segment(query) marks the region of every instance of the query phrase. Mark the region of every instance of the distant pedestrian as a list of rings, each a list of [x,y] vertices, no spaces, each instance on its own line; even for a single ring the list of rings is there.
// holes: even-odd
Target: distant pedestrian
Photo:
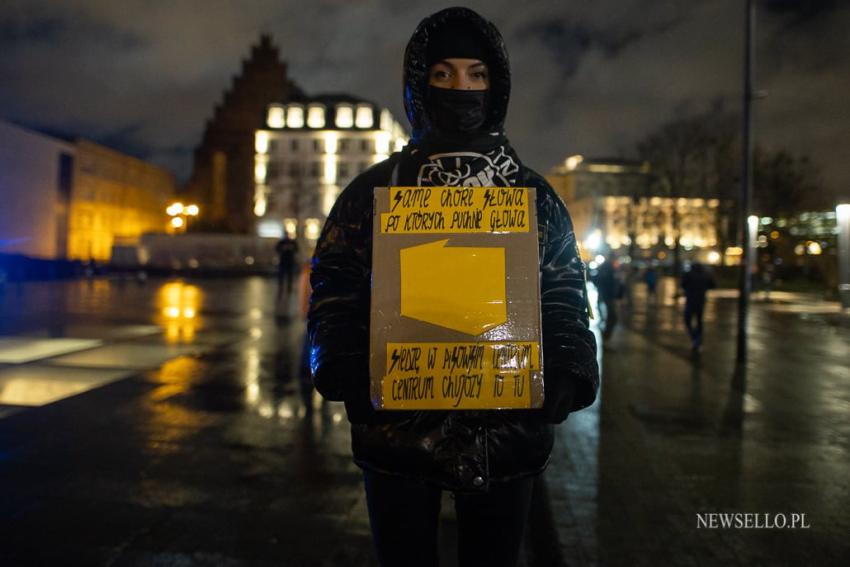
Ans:
[[[297,266],[296,265],[296,258],[298,251],[298,245],[296,240],[290,238],[286,233],[283,238],[276,244],[276,251],[278,255],[278,287],[277,296],[279,300],[285,287],[287,298],[291,294],[293,287],[293,280]]]
[[[649,300],[655,301],[657,298],[656,294],[657,292],[657,274],[656,270],[653,266],[649,266],[646,270],[644,276],[644,280],[646,284],[647,288],[647,296]]]
[[[697,353],[701,347],[703,332],[703,321],[704,309],[706,301],[707,291],[716,287],[715,278],[698,262],[694,262],[689,270],[683,274],[681,284],[686,296],[685,310],[684,314],[685,324],[692,342],[692,350]]]
[[[613,256],[608,256],[598,268],[596,275],[593,280],[597,288],[598,294],[599,304],[602,308],[602,318],[604,323],[603,332],[603,339],[609,339],[610,338],[618,321],[618,311],[617,300],[622,296],[622,285],[620,282],[617,271],[616,261]]]
[[[764,300],[768,302],[770,301],[770,294],[773,289],[775,278],[775,267],[773,262],[768,256],[765,263],[762,266],[760,276],[761,282],[761,286],[764,296]]]

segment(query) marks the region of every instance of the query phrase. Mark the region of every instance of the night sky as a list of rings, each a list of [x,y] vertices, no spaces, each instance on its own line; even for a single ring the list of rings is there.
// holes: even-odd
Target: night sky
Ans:
[[[348,92],[387,106],[405,126],[400,93],[402,56],[407,40],[421,18],[451,4],[443,2],[386,0],[263,1],[183,0],[172,2],[148,0],[4,0],[0,6],[0,118],[93,139],[164,165],[184,180],[191,170],[191,151],[199,142],[204,123],[261,32],[271,34],[295,81],[309,93]],[[518,2],[510,0],[465,3],[496,23],[506,38],[515,78],[507,131],[522,160],[543,173],[569,154],[633,157],[635,142],[664,120],[705,110],[713,99],[724,98],[729,109],[740,108],[743,0],[636,1],[624,0]],[[757,103],[757,142],[769,147],[782,147],[811,155],[821,169],[826,192],[850,195],[850,163],[846,148],[850,126],[850,2],[771,0],[759,2],[758,41],[758,86],[770,95]]]

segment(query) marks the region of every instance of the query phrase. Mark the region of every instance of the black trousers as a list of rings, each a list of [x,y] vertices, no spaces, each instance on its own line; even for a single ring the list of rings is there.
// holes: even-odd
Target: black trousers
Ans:
[[[705,302],[692,302],[686,301],[684,312],[685,325],[691,338],[695,345],[701,344],[703,331],[703,318]]]
[[[364,470],[365,486],[373,539],[379,563],[383,567],[434,567],[438,565],[437,538],[442,489],[409,479]],[[455,505],[458,527],[458,567],[516,567],[520,552],[534,485],[534,476],[505,483],[491,483],[489,492],[482,494],[455,494]]]

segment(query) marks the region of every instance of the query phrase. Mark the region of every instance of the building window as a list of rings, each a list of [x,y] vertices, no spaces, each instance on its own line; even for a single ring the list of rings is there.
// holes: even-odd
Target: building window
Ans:
[[[338,128],[351,128],[354,124],[354,111],[351,105],[347,104],[339,104],[336,108],[336,118],[335,123]]]
[[[289,162],[289,175],[294,178],[299,176],[301,172],[300,162]]]
[[[360,147],[362,152],[370,152],[371,150],[371,145],[369,140],[365,139],[361,140]]]
[[[272,128],[283,128],[285,125],[285,108],[281,105],[272,105],[268,106],[267,121],[268,126]]]
[[[307,125],[311,128],[324,128],[325,124],[325,109],[323,105],[319,104],[312,104],[308,106]]]
[[[373,111],[370,105],[357,105],[355,123],[358,128],[372,128],[374,121]]]
[[[276,151],[277,147],[277,141],[275,140],[271,140],[269,143],[269,151],[270,153]]]
[[[304,125],[304,111],[303,107],[294,105],[287,108],[286,119],[286,123],[289,128],[302,128]]]
[[[266,178],[267,182],[273,180],[277,178],[279,174],[279,164],[275,162],[270,162],[267,166],[266,174]]]
[[[292,139],[290,142],[290,149],[293,151],[298,151],[299,147],[299,144],[297,139]]]
[[[321,173],[321,169],[320,165],[322,165],[318,162],[311,162],[310,167],[310,176],[313,177],[319,177]]]
[[[349,139],[345,138],[341,138],[338,143],[338,152],[340,153],[344,153],[348,151],[349,147]]]
[[[343,162],[339,162],[341,163],[338,163],[338,178],[344,178],[348,176],[349,174],[349,170],[348,163]]]
[[[322,153],[322,141],[319,139],[314,139],[313,142],[313,148],[314,152],[318,153]]]

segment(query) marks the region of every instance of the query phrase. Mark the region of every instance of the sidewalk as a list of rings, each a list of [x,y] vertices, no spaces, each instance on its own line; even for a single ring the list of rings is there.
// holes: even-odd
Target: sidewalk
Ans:
[[[707,309],[706,343],[701,357],[692,359],[681,321],[682,309],[674,304],[647,304],[645,297],[637,297],[604,353],[604,370],[599,413],[582,412],[568,419],[547,477],[562,553],[569,565],[842,565],[850,548],[845,540],[850,527],[850,477],[850,430],[847,419],[850,401],[850,333],[799,310],[775,311],[770,304],[753,304],[750,334],[751,351],[746,380],[734,372],[735,301],[714,298]],[[793,530],[697,529],[697,512],[804,513],[811,528]]]

